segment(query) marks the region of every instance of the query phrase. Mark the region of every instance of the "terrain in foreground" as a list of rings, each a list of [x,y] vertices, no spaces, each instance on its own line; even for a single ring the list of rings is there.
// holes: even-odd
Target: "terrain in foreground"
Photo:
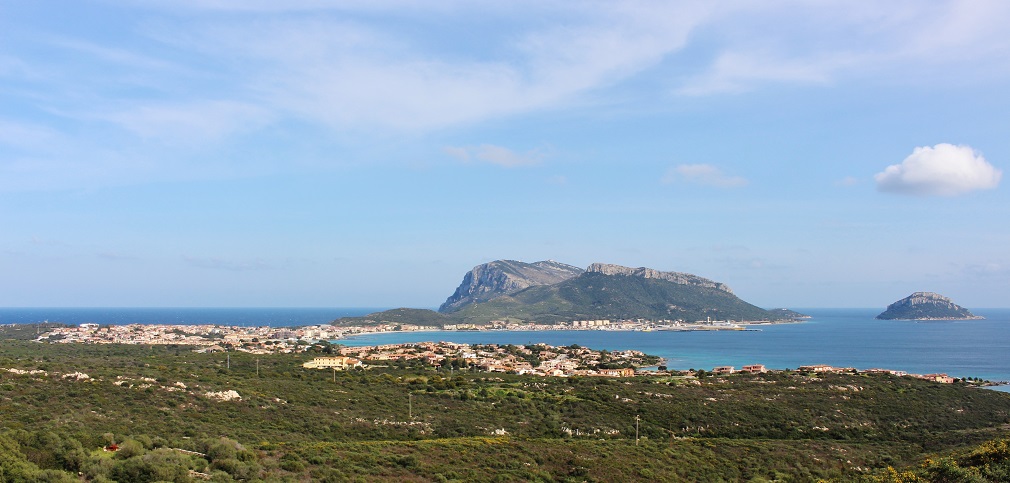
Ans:
[[[300,364],[319,354],[257,356],[243,353],[196,354],[184,346],[50,345],[18,341],[0,342],[0,474],[5,480],[92,481],[189,481],[208,477],[215,481],[376,481],[604,481],[649,480],[684,481],[789,481],[878,479],[886,481],[974,471],[991,475],[1008,469],[1005,439],[1010,433],[1010,395],[957,384],[940,384],[885,375],[820,375],[792,372],[688,378],[675,376],[550,378],[443,370],[392,362],[389,367],[340,372],[303,369]],[[114,442],[119,452],[101,450]],[[936,457],[958,451],[956,458]]]

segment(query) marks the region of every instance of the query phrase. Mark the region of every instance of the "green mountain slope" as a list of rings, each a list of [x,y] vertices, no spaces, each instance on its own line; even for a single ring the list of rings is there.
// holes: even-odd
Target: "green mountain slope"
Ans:
[[[373,313],[358,317],[344,317],[332,322],[337,326],[373,326],[385,324],[408,324],[440,327],[447,324],[457,323],[458,319],[453,316],[444,314],[428,309],[399,308]]]

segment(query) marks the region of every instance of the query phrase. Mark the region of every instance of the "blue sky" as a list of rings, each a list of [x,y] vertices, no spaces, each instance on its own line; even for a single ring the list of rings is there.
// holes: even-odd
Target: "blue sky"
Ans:
[[[556,260],[580,266],[601,262],[688,272],[726,283],[747,301],[766,307],[882,307],[915,291],[937,291],[968,307],[1010,307],[1010,202],[1002,179],[1010,155],[1010,2],[805,2],[550,2],[247,0],[114,0],[69,2],[0,0],[0,306],[438,306],[472,266],[496,259]]]

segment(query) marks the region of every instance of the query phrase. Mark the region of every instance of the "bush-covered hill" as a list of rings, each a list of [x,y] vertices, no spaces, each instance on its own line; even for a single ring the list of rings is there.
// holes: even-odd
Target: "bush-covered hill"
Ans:
[[[630,378],[550,378],[458,371],[391,363],[389,367],[346,372],[318,371],[300,367],[312,354],[259,356],[242,353],[197,354],[182,346],[54,345],[3,340],[0,349],[0,481],[70,481],[80,473],[88,481],[188,481],[208,475],[216,481],[376,481],[650,481],[847,480],[886,474],[888,465],[903,471],[926,455],[1008,436],[1010,395],[956,384],[948,385],[882,375],[814,375],[794,372],[695,378],[673,375]],[[112,441],[122,449],[114,454],[101,450]]]

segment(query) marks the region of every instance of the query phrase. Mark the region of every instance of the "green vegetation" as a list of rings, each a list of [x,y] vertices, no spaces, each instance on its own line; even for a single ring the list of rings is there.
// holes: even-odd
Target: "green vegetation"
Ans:
[[[988,441],[968,450],[955,453],[957,454],[924,459],[919,468],[900,470],[890,467],[883,473],[865,479],[869,481],[892,483],[933,482],[963,482],[967,483],[1000,482],[1010,481],[1010,440],[1003,439]]]
[[[454,324],[459,322],[458,318],[431,310],[425,309],[398,308],[375,313],[359,317],[345,317],[337,320],[336,325],[351,326],[371,326],[383,324],[409,324],[427,326],[441,327],[447,324]]]
[[[50,329],[68,327],[68,325],[60,323],[44,322],[43,323],[25,324],[14,324],[0,325],[0,339],[29,340],[34,340],[41,334],[46,332]]]
[[[189,481],[207,476],[214,481],[628,481],[810,481],[818,479],[884,481],[890,476],[907,474],[927,480],[940,471],[974,471],[993,482],[1006,468],[998,440],[1010,434],[1010,395],[956,384],[948,385],[884,375],[778,373],[697,378],[675,375],[631,378],[550,378],[442,370],[420,365],[392,364],[388,367],[342,372],[303,369],[300,364],[315,355],[197,354],[182,346],[49,345],[18,341],[2,341],[0,353],[0,481],[78,481],[78,474],[91,481]],[[222,400],[207,394],[236,391],[241,399]],[[117,453],[101,450],[112,442],[120,447]]]

